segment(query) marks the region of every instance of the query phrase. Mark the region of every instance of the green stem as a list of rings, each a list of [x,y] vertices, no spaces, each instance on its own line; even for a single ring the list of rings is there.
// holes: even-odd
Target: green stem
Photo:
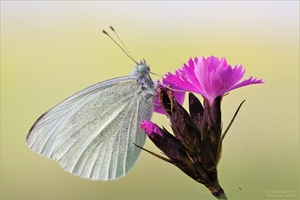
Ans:
[[[226,200],[228,199],[226,195],[224,194],[226,193],[221,193],[223,194],[219,194],[221,195],[217,197],[217,199],[221,199]]]
[[[224,190],[220,187],[214,187],[216,188],[211,188],[210,190],[214,196],[218,199],[228,200],[226,199],[228,199],[226,195],[225,194]]]

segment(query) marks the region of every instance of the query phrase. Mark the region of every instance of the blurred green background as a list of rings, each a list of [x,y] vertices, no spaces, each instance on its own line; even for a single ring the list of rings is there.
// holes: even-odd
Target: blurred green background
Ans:
[[[135,65],[109,38],[100,32],[113,24],[136,60],[145,58],[150,65],[153,73],[162,74],[182,66],[190,57],[214,55],[218,57],[225,57],[230,65],[242,64],[247,70],[245,78],[252,76],[265,79],[265,84],[250,86],[233,91],[224,98],[222,106],[224,127],[226,127],[240,102],[246,100],[224,142],[223,155],[219,167],[219,179],[229,199],[299,199],[299,1],[247,2],[238,1],[232,2],[171,2],[155,2],[55,1],[1,1],[1,181],[0,185],[1,199],[173,199],[214,199],[206,188],[189,178],[175,167],[143,152],[130,173],[119,181],[99,182],[85,180],[65,172],[58,164],[35,153],[28,148],[25,142],[26,135],[31,126],[40,115],[65,98],[90,85],[111,78],[129,74]],[[153,118],[154,122],[169,128],[167,118],[156,114]],[[145,147],[155,152],[160,152],[148,139]],[[160,77],[151,76],[155,79]]]

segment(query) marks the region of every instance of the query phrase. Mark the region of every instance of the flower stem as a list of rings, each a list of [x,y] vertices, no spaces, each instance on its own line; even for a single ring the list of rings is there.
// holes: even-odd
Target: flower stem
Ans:
[[[214,196],[218,199],[228,200],[226,199],[228,199],[226,195],[225,194],[224,190],[220,187],[214,187],[216,188],[211,188],[210,190]]]
[[[221,199],[226,200],[228,199],[225,194],[224,192],[223,194],[222,194],[218,197],[217,198],[217,199]]]

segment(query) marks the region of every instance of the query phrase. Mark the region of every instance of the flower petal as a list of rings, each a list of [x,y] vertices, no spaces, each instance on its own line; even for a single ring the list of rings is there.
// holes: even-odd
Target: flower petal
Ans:
[[[242,65],[236,65],[233,69],[227,62],[225,58],[220,59],[211,55],[210,57],[206,58],[203,57],[199,58],[189,59],[188,64],[184,64],[182,68],[175,71],[175,74],[167,73],[165,80],[175,85],[179,89],[193,92],[201,94],[203,97],[207,98],[211,105],[216,97],[221,96],[230,91],[237,88],[253,84],[258,84],[263,83],[263,80],[250,77],[250,78],[240,82],[245,74],[245,70]]]
[[[149,137],[153,137],[153,134],[157,134],[161,136],[162,137],[163,135],[157,125],[151,122],[152,121],[143,120],[141,123],[140,127],[142,128]]]

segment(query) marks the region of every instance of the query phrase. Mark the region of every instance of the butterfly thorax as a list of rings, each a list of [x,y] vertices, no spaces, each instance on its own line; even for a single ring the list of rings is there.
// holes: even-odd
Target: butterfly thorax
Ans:
[[[134,76],[137,80],[137,82],[141,84],[141,89],[140,93],[142,93],[144,98],[148,99],[156,95],[156,85],[151,78],[149,74],[150,72],[150,67],[146,64],[145,59],[138,64],[136,66],[134,70],[131,74],[131,76]]]

